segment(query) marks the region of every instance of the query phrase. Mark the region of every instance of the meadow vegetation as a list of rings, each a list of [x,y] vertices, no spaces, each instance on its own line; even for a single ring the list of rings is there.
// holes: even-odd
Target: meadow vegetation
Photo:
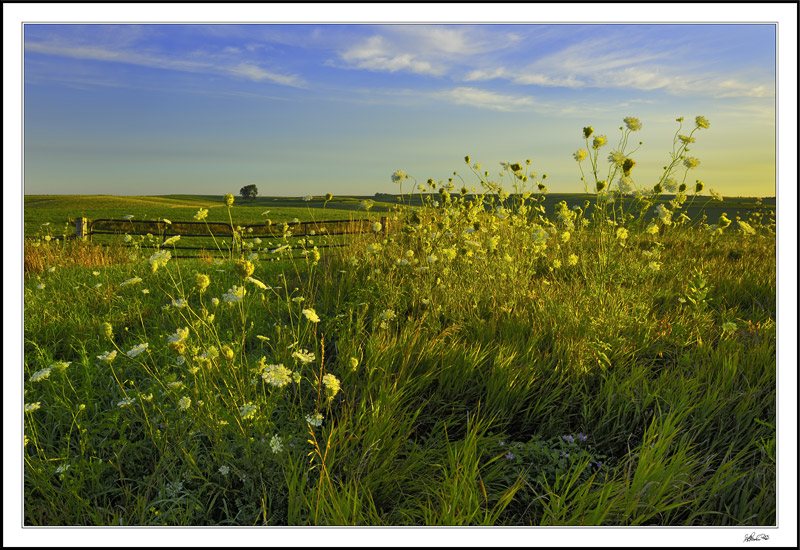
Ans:
[[[24,522],[32,525],[774,525],[776,520],[776,264],[774,211],[761,203],[732,207],[688,174],[700,162],[686,153],[709,121],[699,116],[687,136],[677,132],[663,176],[651,185],[637,185],[632,136],[642,124],[629,117],[605,163],[606,137],[584,127],[585,148],[575,153],[591,199],[556,202],[530,162],[504,163],[499,177],[465,157],[469,183],[455,171],[450,181],[420,183],[398,169],[391,177],[401,188],[397,204],[375,202],[369,231],[348,237],[348,247],[320,249],[331,238],[321,233],[295,242],[286,231],[267,242],[240,238],[220,258],[173,259],[177,239],[143,248],[97,247],[89,243],[47,240],[47,210],[33,208],[42,197],[26,199],[26,224],[41,237],[26,244],[24,344]],[[154,202],[139,217],[211,220],[240,224],[261,220],[267,197],[241,208],[229,194],[222,200],[205,197],[128,198]],[[335,200],[355,208],[368,199],[315,198],[269,214],[276,220],[329,218]],[[124,217],[137,205],[96,197],[60,216]],[[181,201],[184,215],[169,213],[167,203]],[[285,262],[260,262],[284,254]]]

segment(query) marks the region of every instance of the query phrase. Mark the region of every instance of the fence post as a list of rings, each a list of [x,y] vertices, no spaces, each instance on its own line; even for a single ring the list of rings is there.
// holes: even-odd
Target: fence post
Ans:
[[[82,217],[78,217],[76,220],[76,238],[82,240],[86,238],[90,219]]]

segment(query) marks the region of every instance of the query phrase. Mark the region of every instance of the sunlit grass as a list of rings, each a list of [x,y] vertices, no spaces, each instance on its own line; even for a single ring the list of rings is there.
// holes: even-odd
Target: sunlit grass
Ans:
[[[312,244],[299,246],[300,255],[241,247],[221,259],[175,260],[175,248],[94,250],[86,243],[59,244],[41,239],[26,249],[25,308],[25,523],[38,525],[775,525],[775,402],[775,227],[761,207],[742,208],[740,215],[679,218],[689,203],[715,204],[702,192],[664,201],[663,189],[612,190],[618,173],[589,198],[575,204],[549,194],[545,181],[526,163],[507,163],[498,182],[466,157],[477,183],[417,182],[400,170],[392,177],[407,193],[385,215],[389,224],[349,238],[349,246],[316,254]],[[184,221],[204,209],[234,227],[247,207],[263,212],[263,205],[243,206],[216,198],[194,198]],[[252,253],[286,255],[283,262],[260,262]]]

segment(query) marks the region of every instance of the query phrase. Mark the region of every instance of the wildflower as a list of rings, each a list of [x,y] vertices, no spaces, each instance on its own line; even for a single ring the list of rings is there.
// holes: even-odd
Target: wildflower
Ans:
[[[103,361],[110,363],[114,360],[117,355],[117,351],[116,350],[109,351],[104,352],[102,355],[97,356],[97,358]]]
[[[131,284],[135,284],[143,281],[140,277],[134,277],[120,283],[120,286],[125,286]]]
[[[149,345],[148,343],[143,343],[134,347],[126,353],[127,356],[133,358],[137,356],[147,349]]]
[[[61,474],[65,472],[70,469],[70,464],[61,464],[55,471],[56,474]]]
[[[394,310],[392,309],[385,309],[380,315],[381,320],[386,321],[391,321],[395,319],[396,318],[396,314]]]
[[[219,299],[217,297],[213,297],[211,300],[212,305],[216,307],[219,303]]]
[[[290,245],[286,244],[287,245],[283,245],[272,250],[270,252],[274,254],[275,253],[282,252],[282,251],[290,248]]]
[[[315,359],[315,354],[305,349],[299,350],[292,353],[292,357],[296,358],[303,363],[312,363]]]
[[[332,400],[335,396],[340,390],[340,382],[333,374],[327,374],[322,377],[322,382],[325,387],[328,398],[328,400]]]
[[[622,165],[623,171],[624,176],[629,176],[632,169],[636,164],[636,162],[629,158],[626,158],[623,163]]]
[[[645,230],[648,234],[655,235],[659,233],[659,227],[653,222],[651,222],[647,227]]]
[[[58,361],[50,365],[50,367],[58,372],[63,373],[71,363],[72,362]]]
[[[586,441],[588,437],[580,432],[579,431],[578,438],[581,441]]]
[[[166,250],[158,250],[150,257],[148,261],[151,267],[151,269],[154,273],[159,267],[164,267],[171,258],[171,253]]]
[[[180,240],[181,236],[179,235],[175,235],[165,240],[162,244],[162,246],[166,246],[173,245]]]
[[[608,161],[618,166],[622,166],[626,159],[623,153],[617,151],[613,151],[609,154]]]
[[[310,321],[314,323],[316,323],[320,322],[320,318],[319,317],[313,309],[303,309],[302,314]]]
[[[176,358],[175,363],[177,366],[181,366],[185,364],[186,360],[184,356],[180,355]]]
[[[676,191],[678,185],[677,182],[674,177],[669,177],[668,179],[664,181],[664,185],[663,186],[668,192],[673,193]]]
[[[124,218],[122,219],[129,220],[131,219],[135,216],[133,215],[126,215],[122,217]]]
[[[753,235],[756,233],[754,229],[747,223],[740,220],[736,220],[739,226],[743,233],[747,235]]]
[[[359,362],[358,358],[352,357],[349,360],[350,366],[352,371],[354,371],[357,369]]]
[[[455,260],[458,254],[455,249],[456,248],[443,248],[442,251],[442,256],[447,260]]]
[[[292,371],[287,368],[282,364],[272,364],[266,366],[264,371],[262,374],[262,379],[267,383],[275,387],[282,388],[291,382]]]
[[[695,193],[701,193],[704,188],[704,184],[702,181],[698,180],[696,180],[695,191]]]
[[[701,116],[697,116],[696,119],[696,125],[700,128],[708,129],[710,127],[710,123],[705,117]]]
[[[367,252],[376,254],[382,250],[382,245],[379,243],[374,243],[367,246]]]
[[[630,131],[637,131],[642,128],[642,124],[638,118],[632,117],[627,117],[623,119],[623,120],[626,125]]]
[[[45,288],[45,284],[43,283],[41,283],[37,285],[37,289],[42,290]]]
[[[506,453],[505,456],[506,459],[512,460],[515,458],[513,453],[510,451]]]
[[[604,135],[597,135],[593,140],[592,146],[594,149],[598,149],[606,144],[607,144],[607,137]]]
[[[577,264],[578,262],[578,256],[574,254],[571,254],[568,258],[567,262],[569,266],[573,266]]]
[[[671,220],[672,212],[668,209],[662,204],[658,204],[655,208],[656,213],[659,218],[664,225],[669,225],[672,223]]]
[[[382,224],[379,222],[374,222],[372,225],[372,231],[376,233],[380,232],[382,229]]]
[[[308,424],[314,427],[318,427],[322,425],[323,421],[323,414],[317,413],[313,415],[306,415],[305,418]]]
[[[689,169],[693,169],[700,165],[700,160],[695,157],[688,157],[684,159],[683,164]]]
[[[180,410],[186,410],[190,407],[191,403],[191,398],[187,397],[189,396],[183,396],[178,402],[178,406]]]
[[[731,332],[737,329],[737,324],[734,322],[729,322],[731,321],[723,323],[722,328],[724,332]]]
[[[255,267],[253,263],[247,260],[235,260],[235,270],[241,277],[245,278],[250,276],[254,273]]]
[[[223,299],[225,302],[232,303],[241,301],[246,293],[246,288],[233,285],[232,289],[229,289],[227,293],[223,294]]]
[[[709,192],[713,199],[721,202],[723,201],[723,197],[717,192],[714,190],[712,188]]]
[[[555,269],[559,269],[561,266],[562,265],[560,260],[556,259],[554,260],[553,261],[553,268]]]
[[[42,402],[35,402],[33,403],[26,403],[24,406],[24,411],[27,412],[33,412],[40,409],[41,403]]]
[[[205,220],[208,214],[208,209],[206,209],[200,208],[197,213],[193,216],[195,220],[200,221],[201,221]]]
[[[685,144],[689,144],[695,142],[695,138],[682,135],[679,134],[678,137],[681,142]]]
[[[304,301],[304,297],[302,296],[299,296],[292,298],[292,301],[296,303],[299,303]]]
[[[221,474],[224,476],[228,475],[228,474],[230,471],[229,467],[226,465],[222,465],[218,470],[220,474]]]
[[[204,274],[198,273],[196,276],[195,284],[198,290],[202,293],[205,291],[210,284],[210,280],[209,276]]]
[[[180,299],[172,299],[171,301],[171,305],[176,308],[180,309],[187,306],[187,302],[182,298],[178,298]]]
[[[726,213],[722,213],[718,219],[718,224],[721,229],[725,229],[730,226],[731,222],[731,221],[728,217],[727,219]]]
[[[257,410],[257,406],[251,402],[249,402],[239,408],[241,419],[249,419],[254,417]]]
[[[591,127],[584,127],[583,130],[584,137],[587,139],[592,135],[594,131],[593,127],[589,126]]]
[[[368,211],[373,207],[374,203],[374,201],[370,199],[365,199],[367,200],[362,200],[359,204],[359,208]]]
[[[105,337],[111,339],[113,336],[113,328],[111,324],[107,322],[106,322],[102,324],[102,330]]]
[[[261,281],[252,277],[247,277],[246,276],[245,281],[255,284],[258,287],[263,290],[267,290],[268,287]]]
[[[127,397],[117,402],[117,407],[122,408],[129,406],[135,402],[135,398],[127,398]]]
[[[181,343],[185,341],[189,334],[189,330],[187,326],[183,328],[178,328],[175,333],[167,337],[169,343],[174,344]]]
[[[566,435],[561,438],[570,443],[574,443],[574,437],[571,435]]]
[[[123,241],[127,243],[132,241],[132,237],[128,234],[125,234],[124,238],[123,236]]]
[[[653,272],[655,272],[660,271],[661,267],[661,263],[655,261],[651,261],[650,263],[649,261],[648,268]]]
[[[304,201],[309,202],[314,199],[312,195],[307,195],[303,197],[303,199]]]
[[[280,437],[274,434],[270,440],[270,448],[273,453],[277,454],[283,451],[283,447],[282,442]]]
[[[171,221],[163,217],[162,222],[168,225],[171,225],[172,223]]]
[[[36,382],[47,379],[50,376],[52,369],[48,367],[35,372],[30,379],[31,382]]]
[[[225,194],[224,197],[224,201],[227,207],[229,207],[233,205],[234,201],[234,196],[231,194]]]
[[[616,234],[616,238],[620,240],[624,240],[628,238],[629,234],[628,230],[624,228],[621,227],[617,229]]]
[[[407,174],[402,170],[397,170],[392,174],[391,178],[392,182],[397,183],[401,183],[403,180],[408,178]]]

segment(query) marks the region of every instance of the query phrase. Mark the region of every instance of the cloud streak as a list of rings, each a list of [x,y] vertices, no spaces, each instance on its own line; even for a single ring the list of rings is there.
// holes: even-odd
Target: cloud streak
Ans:
[[[300,88],[305,85],[303,79],[296,75],[283,75],[268,71],[252,63],[229,59],[225,62],[207,60],[202,61],[177,57],[170,57],[140,53],[127,50],[115,50],[99,46],[67,45],[56,42],[43,42],[25,41],[25,53],[29,52],[75,59],[122,63],[158,69],[195,73],[208,73],[248,79],[255,82],[266,81],[281,85]]]

